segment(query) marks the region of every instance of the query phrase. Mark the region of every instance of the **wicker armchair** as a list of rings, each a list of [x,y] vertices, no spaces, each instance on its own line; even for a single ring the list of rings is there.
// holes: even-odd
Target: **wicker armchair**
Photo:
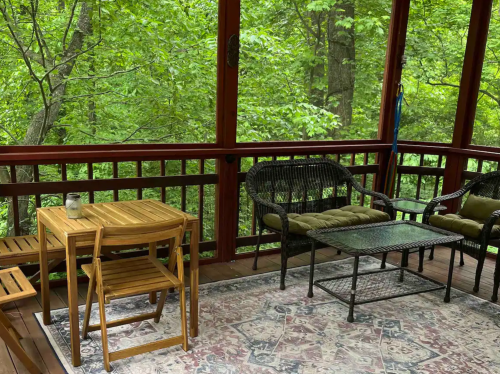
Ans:
[[[460,265],[464,265],[463,256],[463,252],[474,258],[478,261],[475,278],[474,293],[479,291],[480,280],[487,251],[488,245],[500,247],[500,211],[497,206],[500,202],[500,171],[484,174],[474,179],[459,190],[451,194],[435,198],[427,205],[423,215],[423,223],[429,224],[453,231],[459,232],[465,236],[465,240],[461,243],[461,256]],[[470,217],[470,212],[465,212],[467,201],[457,215],[449,214],[444,216],[433,216],[432,213],[435,206],[445,201],[456,199],[463,197],[469,191],[469,196],[468,201],[472,195],[475,199],[480,198],[486,198],[489,200],[484,200],[488,205],[484,210],[482,219],[478,219],[477,213],[475,217]],[[474,222],[478,224],[476,232],[464,232],[464,227],[460,221],[450,227],[443,227],[442,222],[446,222],[448,216],[448,221],[457,217],[469,224]],[[498,256],[495,271],[492,301],[496,302],[500,280],[500,256]],[[437,221],[436,217],[440,217],[441,222]]]
[[[354,210],[354,217],[359,210],[364,210],[364,214],[383,215],[385,221],[393,218],[393,209],[392,204],[387,196],[363,188],[353,177],[349,171],[338,163],[325,158],[261,162],[253,166],[246,175],[246,189],[255,204],[255,213],[259,231],[253,268],[256,271],[262,232],[267,230],[281,235],[281,277],[280,288],[285,290],[285,280],[288,258],[307,252],[311,250],[311,242],[304,232],[300,234],[292,232],[290,222],[296,224],[292,217],[308,213],[320,213],[325,211],[350,217]],[[367,208],[350,206],[351,192],[353,188],[359,192],[383,200],[386,204],[386,213]],[[277,221],[273,228],[266,221],[266,216],[273,216]],[[346,211],[334,210],[341,208]],[[356,224],[369,223],[365,221]]]

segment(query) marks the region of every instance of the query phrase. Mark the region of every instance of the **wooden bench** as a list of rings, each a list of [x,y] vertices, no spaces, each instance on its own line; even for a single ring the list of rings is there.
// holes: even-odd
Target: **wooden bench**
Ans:
[[[0,266],[6,266],[19,265],[31,262],[39,262],[39,252],[40,248],[37,235],[28,235],[22,236],[0,238]],[[49,264],[49,271],[66,259],[66,252],[65,245],[58,240],[53,234],[47,234],[47,241],[48,256],[51,261]],[[77,249],[77,255],[90,255],[93,251],[93,246],[88,245]],[[33,284],[39,280],[39,272],[38,272],[30,278],[30,282]]]
[[[39,262],[39,250],[40,248],[37,235],[28,235],[26,236],[0,238],[0,266],[17,265],[29,262]],[[64,257],[65,245],[58,240],[54,235],[48,233],[47,240],[47,246],[49,254],[53,258],[55,256]]]

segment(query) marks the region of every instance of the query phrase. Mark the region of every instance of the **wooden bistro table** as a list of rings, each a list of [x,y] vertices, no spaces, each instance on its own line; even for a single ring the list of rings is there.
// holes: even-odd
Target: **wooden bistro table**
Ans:
[[[96,227],[101,224],[105,225],[128,225],[166,221],[184,216],[188,218],[187,231],[191,232],[190,239],[190,332],[192,337],[198,336],[198,295],[199,273],[199,219],[155,200],[141,200],[139,201],[130,201],[88,204],[83,205],[83,219],[67,219],[65,207],[46,207],[37,209],[38,232],[40,247],[40,258],[43,318],[44,324],[51,324],[46,233],[47,228],[66,246],[69,315],[72,357],[73,366],[81,366],[78,303],[76,246],[92,246],[95,241]],[[150,254],[156,255],[156,248],[150,248]]]

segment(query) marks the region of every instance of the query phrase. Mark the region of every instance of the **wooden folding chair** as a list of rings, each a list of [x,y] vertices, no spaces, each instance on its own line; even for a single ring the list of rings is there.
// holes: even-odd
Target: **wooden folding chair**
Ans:
[[[18,341],[23,338],[12,324],[8,318],[1,309],[1,306],[7,303],[18,300],[30,297],[35,296],[36,292],[29,281],[18,267],[0,270],[0,337],[23,364],[31,374],[40,374],[41,370],[36,365],[27,354]]]
[[[187,223],[186,218],[181,218],[162,223],[108,227],[100,226],[97,231],[93,263],[82,266],[83,271],[89,276],[90,280],[83,326],[83,339],[87,338],[89,331],[101,330],[105,370],[110,371],[110,362],[140,354],[176,345],[181,344],[184,350],[188,351],[188,342],[184,277],[183,255],[181,246]],[[160,319],[167,295],[168,289],[178,289],[180,294],[181,326],[181,335],[176,337],[154,342],[140,346],[113,352],[109,352],[107,334],[107,328],[128,324],[153,318],[157,324]],[[113,299],[141,294],[149,294],[161,291],[161,295],[155,312],[114,321],[106,322],[105,305]],[[136,245],[149,243],[150,255],[141,257],[104,262],[100,260],[102,246]],[[174,245],[169,257],[175,256],[176,261],[169,261],[168,269],[155,257],[156,242],[174,239]],[[98,296],[100,319],[100,324],[94,325],[89,324],[94,289]],[[177,277],[173,274],[177,264]]]

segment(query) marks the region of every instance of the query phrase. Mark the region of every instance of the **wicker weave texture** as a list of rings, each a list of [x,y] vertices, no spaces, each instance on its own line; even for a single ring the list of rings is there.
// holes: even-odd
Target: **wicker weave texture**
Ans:
[[[295,213],[299,214],[319,212],[343,207],[351,203],[351,191],[354,189],[361,193],[381,199],[386,203],[388,213],[392,216],[392,204],[386,196],[363,188],[346,168],[332,160],[321,158],[319,159],[303,159],[299,160],[262,162],[255,165],[247,172],[246,183],[247,191],[255,203],[257,220],[262,225],[262,218],[265,214],[274,213],[280,216],[283,228],[282,232],[285,237],[288,233],[288,213]]]
[[[449,200],[460,199],[467,193],[474,195],[497,200],[500,200],[500,171],[496,171],[481,175],[468,183],[462,188],[454,193],[435,198],[427,205],[423,215],[423,222],[428,224],[430,216],[437,205]],[[500,217],[500,210],[493,212],[489,219],[485,221],[480,237],[478,239],[466,237],[462,244],[461,250],[479,261],[476,271],[475,284],[474,289],[477,293],[479,289],[480,280],[492,229],[496,222]],[[492,298],[495,302],[497,299],[498,288],[500,283],[500,260],[497,259],[495,272],[494,289]]]
[[[247,173],[245,186],[255,205],[255,216],[259,229],[259,243],[263,229],[281,234],[281,255],[282,259],[281,272],[281,289],[285,288],[284,281],[287,264],[287,258],[310,251],[311,239],[304,235],[289,234],[289,222],[287,214],[292,213],[300,214],[309,213],[319,213],[331,209],[341,208],[351,203],[351,192],[355,190],[362,194],[383,200],[386,205],[386,211],[392,218],[393,214],[393,205],[387,196],[363,188],[346,168],[335,161],[324,158],[270,161],[257,163]],[[279,215],[281,222],[281,230],[277,230],[265,225],[262,218],[269,213],[273,213]],[[257,243],[256,255],[253,269],[256,269],[259,246]]]

